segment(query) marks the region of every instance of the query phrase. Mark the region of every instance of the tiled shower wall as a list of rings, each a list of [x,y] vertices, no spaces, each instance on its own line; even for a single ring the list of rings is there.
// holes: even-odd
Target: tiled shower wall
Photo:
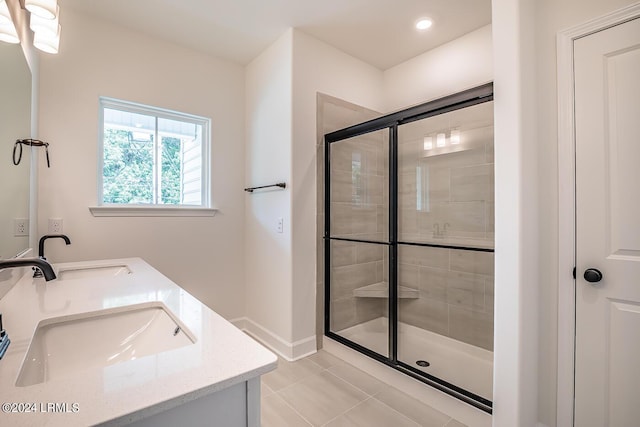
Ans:
[[[489,350],[493,350],[493,253],[413,246],[399,246],[399,285],[419,290],[420,297],[416,299],[399,299],[399,318],[402,322]]]
[[[331,322],[332,330],[337,332],[358,324],[381,317],[386,311],[389,299],[383,298],[366,298],[354,296],[354,291],[365,286],[388,281],[383,275],[384,265],[386,259],[387,246],[349,242],[333,241],[331,250],[332,254],[331,300]]]
[[[345,242],[335,242],[332,251],[335,270],[333,280],[338,280],[345,289],[351,289],[351,292],[337,293],[338,297],[332,304],[333,330],[339,330],[381,316],[387,300],[353,297],[353,289],[372,283],[382,277],[382,258],[378,248],[372,248],[368,245]],[[378,117],[379,113],[324,94],[318,94],[317,99],[317,228],[317,321],[318,348],[322,348],[322,338],[324,330],[324,244],[323,238],[324,228],[324,134]],[[362,210],[359,218],[364,218],[364,225],[351,223],[342,225],[342,235],[356,234],[378,233],[378,207],[371,211]],[[351,207],[349,206],[351,190],[336,188],[336,196],[341,197],[345,204],[342,209],[338,208],[339,216],[347,220],[344,216]],[[351,170],[351,164],[341,166],[342,171]],[[376,157],[375,167],[372,172],[378,171],[378,161]],[[374,178],[371,185],[377,185],[379,180]]]
[[[422,242],[446,245],[492,248],[494,235],[493,102],[476,106],[399,127],[399,241]],[[490,252],[399,245],[399,281],[401,285],[419,290],[420,297],[416,299],[403,299],[399,301],[399,318],[403,322],[489,350],[493,350],[494,255]],[[459,124],[461,131],[461,144],[425,150],[424,137],[448,128],[453,123]]]
[[[492,247],[494,235],[494,182],[493,147],[493,126],[487,126],[461,131],[462,146],[437,149],[429,151],[424,150],[424,135],[428,134],[428,130],[411,129],[404,126],[420,126],[420,121],[399,127],[399,240],[416,240],[436,243],[444,238],[455,239],[455,243],[462,244],[466,242],[482,246]]]
[[[389,133],[386,129],[331,144],[331,225],[332,237],[343,237],[369,241],[388,242],[388,214],[389,210],[388,185],[388,150]],[[338,331],[382,316],[389,300],[385,298],[364,298],[353,295],[356,289],[375,284],[387,283],[385,263],[387,259],[388,245],[332,241],[331,296],[331,308],[332,330]]]

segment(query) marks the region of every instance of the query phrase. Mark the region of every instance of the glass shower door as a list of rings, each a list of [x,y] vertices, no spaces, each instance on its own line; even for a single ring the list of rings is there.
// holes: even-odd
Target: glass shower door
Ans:
[[[493,102],[488,102],[398,126],[398,275],[399,293],[397,302],[398,318],[398,336],[397,359],[405,367],[426,375],[457,389],[462,393],[470,393],[488,401],[492,399],[493,347],[493,208],[494,204],[493,145]]]
[[[494,188],[493,155],[493,86],[489,84],[345,128],[325,135],[325,217],[324,239],[325,327],[326,335],[393,368],[488,412],[492,411],[493,341]]]
[[[389,287],[388,271],[389,253],[389,131],[385,128],[335,142],[330,144],[327,170],[328,178],[325,182],[329,189],[328,198],[325,202],[329,204],[328,231],[324,249],[329,253],[328,259],[329,281],[330,331],[357,344],[385,357],[389,357],[389,330],[387,316],[389,305],[388,291]]]

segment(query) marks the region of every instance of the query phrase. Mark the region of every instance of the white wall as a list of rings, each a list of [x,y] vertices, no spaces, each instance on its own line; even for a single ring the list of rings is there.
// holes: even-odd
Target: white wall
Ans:
[[[39,166],[39,205],[38,228],[40,236],[47,232],[47,218],[63,218],[65,232],[73,243],[66,247],[60,239],[47,242],[46,254],[52,262],[136,256],[140,256],[225,317],[238,317],[244,313],[243,242],[244,193],[244,68],[192,50],[158,40],[81,15],[68,8],[62,13],[63,29],[59,55],[41,56],[39,135],[50,142],[51,168],[47,169],[42,156]],[[98,96],[109,96],[212,118],[212,170],[213,206],[221,210],[217,216],[204,218],[96,218],[89,213],[88,206],[96,205],[98,105]]]
[[[246,313],[248,330],[285,356],[289,358],[292,339],[292,298],[291,193],[292,65],[292,30],[289,30],[246,67],[246,164],[245,186],[257,186],[286,182],[288,189],[262,190],[244,196],[246,207],[244,222],[245,231]],[[283,233],[277,233],[276,227],[279,216],[284,220]]]
[[[316,173],[317,149],[317,92],[324,93],[373,110],[383,111],[382,80],[382,71],[298,30],[294,30],[293,36],[293,131],[292,154],[292,206],[293,214],[292,235],[293,273],[292,280],[293,302],[293,340],[315,344],[316,276],[316,235],[317,191]]]
[[[374,108],[382,107],[382,75],[381,71],[297,30],[290,29],[247,67],[246,106],[247,116],[246,167],[247,185],[259,185],[287,181],[287,190],[261,191],[247,196],[245,254],[247,300],[246,329],[291,360],[315,350],[316,244],[316,92],[322,92]],[[280,234],[275,231],[278,216],[284,218],[284,233]]]
[[[492,47],[491,25],[487,25],[389,69],[384,72],[384,94],[386,111],[394,111],[452,94],[493,80]]]
[[[538,382],[538,291],[539,287],[538,264],[538,195],[535,114],[534,102],[535,92],[535,68],[533,27],[528,18],[534,14],[533,1],[495,0],[493,4],[493,24],[495,116],[495,168],[496,226],[495,256],[494,379],[494,401],[493,426],[535,426],[538,418],[537,400]]]

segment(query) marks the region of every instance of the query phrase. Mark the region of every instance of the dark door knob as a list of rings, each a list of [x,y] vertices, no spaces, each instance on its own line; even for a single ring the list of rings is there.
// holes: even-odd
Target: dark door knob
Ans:
[[[591,283],[596,283],[602,280],[603,276],[603,274],[598,269],[592,268],[588,268],[590,269],[585,270],[584,275],[585,276],[583,276],[585,280]]]

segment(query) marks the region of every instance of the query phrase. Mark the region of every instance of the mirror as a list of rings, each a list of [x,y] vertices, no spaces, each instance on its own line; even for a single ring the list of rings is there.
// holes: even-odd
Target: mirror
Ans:
[[[13,149],[16,139],[30,138],[31,134],[31,74],[20,44],[9,44],[0,42],[0,206],[0,258],[11,258],[29,247],[29,224],[30,172],[31,154],[29,149],[25,148],[19,165],[13,165]],[[24,224],[16,224],[16,220],[20,220]]]

